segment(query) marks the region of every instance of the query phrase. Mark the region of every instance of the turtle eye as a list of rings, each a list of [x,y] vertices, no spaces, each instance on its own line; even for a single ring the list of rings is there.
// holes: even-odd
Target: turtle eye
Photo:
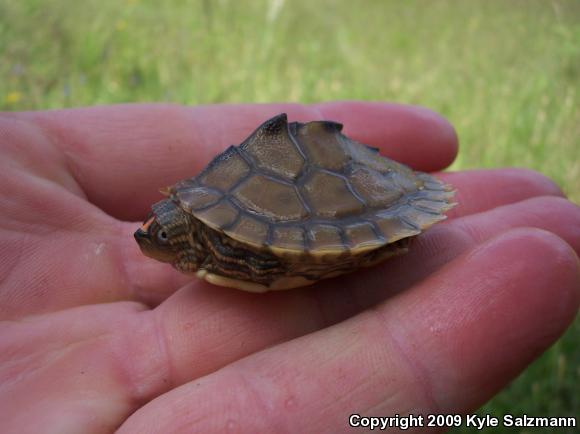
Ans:
[[[166,244],[168,241],[168,235],[166,231],[162,229],[160,229],[157,233],[157,237],[158,241],[162,244]]]

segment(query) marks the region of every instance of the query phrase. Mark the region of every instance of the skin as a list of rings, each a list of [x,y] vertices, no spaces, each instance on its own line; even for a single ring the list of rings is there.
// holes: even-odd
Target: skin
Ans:
[[[422,108],[374,103],[342,102],[309,106],[271,105],[183,107],[168,105],[137,105],[0,115],[0,361],[0,417],[3,433],[82,433],[225,432],[344,432],[351,413],[386,416],[409,413],[466,413],[478,408],[524,369],[562,334],[577,312],[580,301],[580,208],[566,200],[557,186],[542,175],[523,169],[480,170],[437,175],[457,188],[458,206],[451,211],[449,219],[420,236],[410,253],[367,270],[302,289],[258,295],[213,286],[188,277],[141,254],[132,234],[159,197],[158,188],[197,173],[215,153],[244,137],[263,120],[285,110],[293,120],[330,119],[344,123],[345,133],[357,140],[380,148],[384,154],[424,171],[439,171],[451,163],[458,149],[454,130],[442,117]]]

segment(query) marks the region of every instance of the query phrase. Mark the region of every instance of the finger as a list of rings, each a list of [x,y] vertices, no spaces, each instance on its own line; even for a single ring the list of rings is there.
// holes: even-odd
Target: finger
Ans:
[[[381,103],[335,102],[307,106],[294,104],[250,105],[222,105],[191,107],[168,105],[129,105],[57,111],[27,113],[22,116],[39,124],[42,128],[63,151],[71,171],[90,201],[115,217],[128,220],[138,220],[146,215],[151,204],[161,198],[157,189],[197,174],[213,156],[232,144],[239,144],[260,124],[272,115],[287,111],[291,120],[330,119],[345,123],[345,133],[370,145],[380,147],[384,153],[421,170],[436,170],[444,168],[453,161],[457,150],[457,140],[454,130],[445,119],[423,108]]]
[[[500,169],[470,170],[437,174],[438,178],[454,187],[456,191],[454,201],[458,205],[447,213],[448,217],[453,218],[472,214],[537,196],[564,196],[561,189],[550,179],[541,173],[532,170],[521,168],[502,168]]]
[[[241,430],[249,432],[337,432],[346,430],[350,414],[374,415],[464,413],[476,408],[487,400],[560,336],[576,314],[580,300],[578,259],[568,245],[554,235],[541,231],[525,229],[507,233],[462,256],[412,290],[376,308],[337,325],[274,347],[241,360],[214,373],[166,393],[135,412],[121,427],[119,432],[159,431],[184,432],[191,429],[202,432],[213,432]]]
[[[315,288],[262,295],[248,294],[233,290],[223,290],[198,282],[183,288],[155,309],[152,315],[160,331],[149,337],[141,335],[136,331],[128,331],[135,339],[134,356],[142,361],[167,359],[172,372],[159,371],[171,384],[178,385],[216,370],[225,365],[276,343],[310,333],[341,321],[382,300],[393,291],[399,290],[425,278],[456,258],[502,232],[520,226],[533,225],[554,232],[580,251],[580,209],[560,198],[538,198],[481,214],[454,220],[431,239],[420,241],[416,249],[395,263],[390,263],[346,277],[329,281]],[[152,349],[159,348],[158,339],[166,343],[160,347],[168,351],[161,357]]]
[[[111,344],[126,328],[135,327],[144,308],[136,303],[112,303],[89,306],[83,306],[55,313],[34,316],[24,320],[2,322],[0,337],[0,382],[2,389],[0,396],[0,417],[3,433],[37,433],[44,432],[67,433],[95,433],[112,432],[135,408],[138,403],[127,398],[127,384],[134,380],[126,377],[125,363],[139,364],[139,360],[132,359],[125,354],[120,358],[121,347]],[[138,396],[141,388],[147,389],[147,380],[143,377],[132,391],[132,396]],[[66,407],[67,416],[63,418],[63,411]]]

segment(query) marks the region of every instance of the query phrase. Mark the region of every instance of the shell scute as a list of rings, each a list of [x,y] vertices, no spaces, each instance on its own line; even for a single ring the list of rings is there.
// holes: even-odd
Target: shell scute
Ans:
[[[221,199],[222,195],[216,191],[205,187],[197,186],[188,187],[180,188],[174,191],[172,194],[173,199],[177,201],[184,210],[191,212],[200,209],[202,209],[215,204]]]
[[[397,185],[403,192],[407,193],[411,193],[416,191],[423,186],[423,182],[413,176],[410,176],[399,171],[389,171],[386,176],[388,177],[390,181],[393,185]]]
[[[260,126],[245,142],[240,145],[240,149],[248,155],[255,162],[258,167],[266,172],[272,172],[289,180],[293,180],[297,178],[303,167],[305,162],[304,158],[289,134],[286,114],[283,114],[271,119]]]
[[[295,251],[300,251],[305,249],[307,244],[306,237],[306,233],[304,228],[300,226],[291,226],[286,225],[282,226],[274,226],[273,231],[272,245],[284,250]]]
[[[235,147],[231,146],[226,151],[215,158],[199,176],[198,180],[200,184],[226,192],[242,179],[248,175],[250,171],[250,167],[239,154]]]
[[[307,211],[299,197],[294,186],[282,183],[262,175],[254,175],[243,183],[234,191],[233,195],[243,206],[245,210],[255,215],[274,221],[288,221],[301,219],[307,217]]]
[[[377,248],[384,244],[384,237],[377,235],[374,225],[368,222],[361,222],[352,224],[345,227],[345,233],[348,240],[350,248],[357,249],[362,249]]]
[[[351,170],[349,178],[354,188],[357,192],[365,201],[370,207],[384,207],[394,203],[401,198],[405,191],[399,184],[395,182],[391,176],[386,176],[369,167],[358,165]]]
[[[259,247],[266,245],[268,234],[268,225],[254,218],[247,216],[241,216],[232,228],[240,239],[252,245]]]
[[[307,124],[300,124],[297,128],[297,137],[309,160],[310,164],[329,170],[339,171],[348,164],[351,158],[344,145],[337,134],[342,129],[342,125],[337,123],[325,121],[314,121]]]
[[[387,209],[376,213],[375,218],[375,223],[380,230],[387,243],[391,243],[407,237],[411,237],[420,233],[421,229],[410,220],[405,217],[406,212],[409,210],[410,206],[398,206],[397,209]]]
[[[336,219],[347,216],[358,215],[363,211],[365,204],[354,195],[346,179],[339,175],[321,171],[314,171],[305,183],[303,187],[305,195],[313,213],[319,217]]]
[[[339,228],[335,226],[322,224],[316,224],[309,229],[308,233],[310,240],[310,249],[317,251],[322,251],[326,250],[337,251],[345,250],[347,247],[344,242]]]
[[[231,204],[228,200],[223,200],[213,206],[196,213],[197,217],[214,229],[222,229],[231,225],[235,222],[238,216],[239,212],[236,207]]]

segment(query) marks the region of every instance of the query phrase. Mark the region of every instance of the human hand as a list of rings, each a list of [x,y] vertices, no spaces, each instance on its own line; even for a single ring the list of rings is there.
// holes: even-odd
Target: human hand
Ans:
[[[44,112],[4,114],[0,115],[0,316],[0,418],[3,432],[102,433],[119,428],[119,432],[346,432],[349,414],[379,415],[469,412],[485,402],[558,338],[575,316],[580,300],[578,253],[580,249],[580,209],[562,197],[560,190],[541,174],[519,169],[480,170],[436,175],[457,188],[457,205],[446,220],[420,236],[407,255],[368,269],[302,289],[258,295],[208,285],[143,256],[131,235],[158,196],[158,188],[195,175],[219,150],[238,142],[266,118],[285,110],[293,120],[329,119],[344,123],[347,136],[382,149],[383,154],[423,171],[441,170],[453,161],[457,146],[455,134],[447,122],[425,109],[374,103],[331,103],[312,106],[278,105],[182,107],[163,105],[136,105]]]

